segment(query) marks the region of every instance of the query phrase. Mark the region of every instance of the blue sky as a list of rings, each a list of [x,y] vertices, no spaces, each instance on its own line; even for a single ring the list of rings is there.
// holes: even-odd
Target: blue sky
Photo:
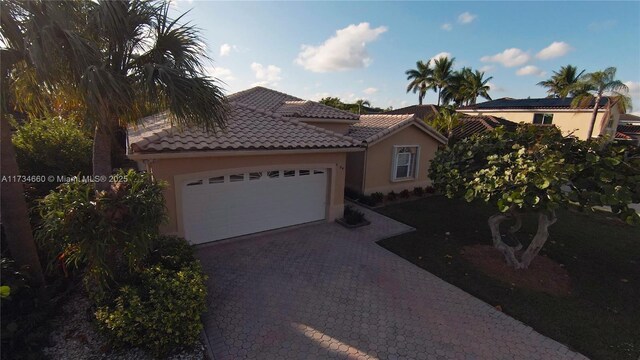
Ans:
[[[493,76],[491,98],[510,97],[544,97],[544,89],[535,85],[563,65],[572,64],[588,72],[615,66],[618,70],[618,78],[629,85],[635,106],[634,112],[640,111],[640,2],[217,2],[178,0],[173,3],[173,12],[177,14],[191,9],[185,18],[201,29],[209,55],[213,59],[208,71],[226,83],[224,87],[230,93],[259,84],[303,98],[316,100],[325,96],[337,96],[348,102],[363,98],[370,100],[373,106],[397,108],[417,103],[417,95],[405,92],[407,82],[404,71],[414,67],[417,60],[427,60],[442,53],[455,57],[455,68],[466,66],[487,71],[485,76]],[[424,103],[436,103],[437,96],[430,91]]]

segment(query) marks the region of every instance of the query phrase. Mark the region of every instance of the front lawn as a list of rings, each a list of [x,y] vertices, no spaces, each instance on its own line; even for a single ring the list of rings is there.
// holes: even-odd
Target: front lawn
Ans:
[[[549,240],[540,253],[565,266],[572,280],[573,290],[569,297],[556,297],[543,293],[513,287],[482,274],[463,259],[460,254],[462,247],[475,244],[490,244],[492,238],[486,221],[495,210],[482,204],[469,204],[463,201],[450,200],[440,196],[388,206],[377,211],[414,227],[417,231],[381,241],[380,245],[494,306],[499,305],[504,312],[529,325],[541,333],[567,345],[592,359],[638,359],[640,355],[640,230],[610,219],[604,214],[584,214],[566,210],[558,211],[558,222],[551,227]],[[537,220],[532,216],[526,218],[521,233],[534,235]]]

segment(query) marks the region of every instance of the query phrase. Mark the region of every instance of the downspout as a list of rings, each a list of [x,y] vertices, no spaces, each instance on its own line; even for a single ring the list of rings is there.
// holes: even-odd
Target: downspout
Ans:
[[[362,186],[362,193],[365,193],[366,183],[367,166],[368,144],[365,142],[363,142],[365,146],[364,156],[363,163],[363,167]]]

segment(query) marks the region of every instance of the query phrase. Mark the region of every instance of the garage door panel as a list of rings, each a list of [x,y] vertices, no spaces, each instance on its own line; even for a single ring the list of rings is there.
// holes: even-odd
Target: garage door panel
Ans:
[[[326,214],[327,174],[324,170],[319,171],[309,170],[301,172],[306,175],[301,176],[299,171],[274,170],[270,172],[249,172],[232,176],[216,177],[214,182],[210,183],[209,178],[188,180],[182,188],[183,220],[185,236],[191,243],[202,243],[237,236],[324,219]],[[186,186],[197,182],[202,179],[201,185]],[[278,177],[270,177],[266,174],[279,175]],[[234,179],[243,181],[230,181]]]

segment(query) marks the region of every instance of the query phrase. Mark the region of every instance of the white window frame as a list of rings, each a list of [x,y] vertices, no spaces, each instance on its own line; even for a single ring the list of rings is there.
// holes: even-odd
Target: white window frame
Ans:
[[[541,122],[537,124],[539,125],[551,125],[553,124],[553,120],[554,114],[552,113],[534,113],[534,115],[532,123],[536,125],[535,120],[536,115],[542,115]],[[547,116],[551,118],[550,119],[549,123],[545,123],[545,119]]]
[[[411,181],[416,180],[419,173],[420,155],[420,145],[394,145],[392,155],[391,180],[392,182]],[[398,151],[403,148],[415,148],[415,159],[413,159],[413,156],[410,156],[408,167],[408,175],[410,176],[398,178],[397,176],[398,157],[401,153]]]

